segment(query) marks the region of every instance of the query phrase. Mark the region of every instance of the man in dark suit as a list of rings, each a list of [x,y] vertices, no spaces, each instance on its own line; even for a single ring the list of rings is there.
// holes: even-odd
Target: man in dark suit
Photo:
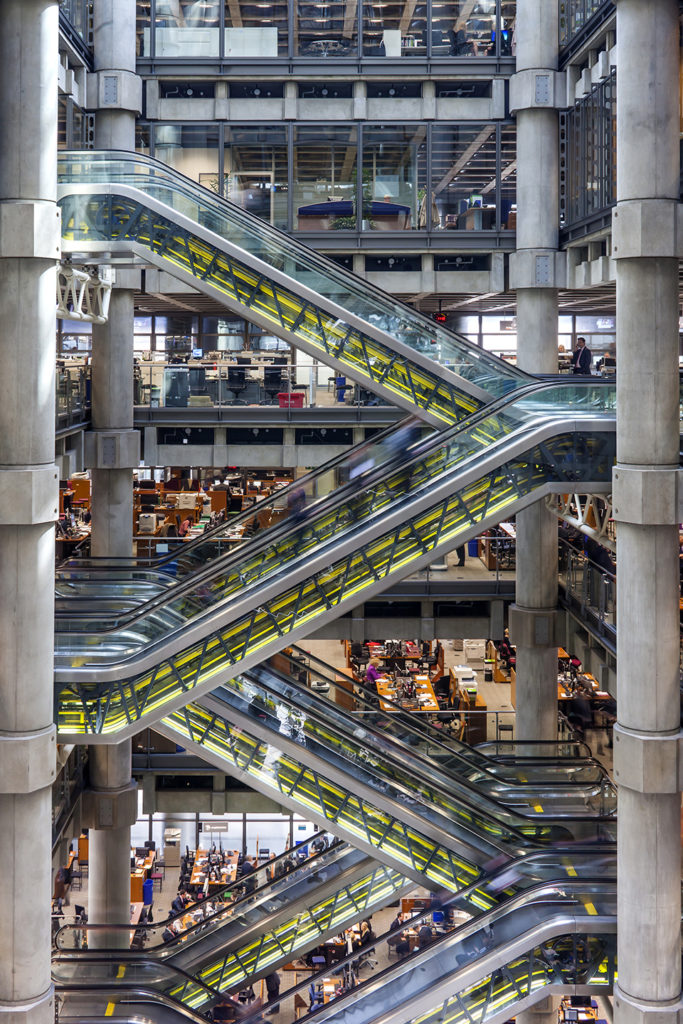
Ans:
[[[592,352],[586,346],[585,338],[579,337],[577,340],[577,347],[573,353],[571,362],[573,374],[591,375]]]

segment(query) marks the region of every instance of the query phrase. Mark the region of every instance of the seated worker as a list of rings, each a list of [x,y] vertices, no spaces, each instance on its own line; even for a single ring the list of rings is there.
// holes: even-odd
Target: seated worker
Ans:
[[[430,924],[424,923],[420,928],[418,932],[418,938],[419,948],[423,949],[430,945],[433,939],[433,934]]]
[[[382,678],[383,673],[379,671],[380,662],[378,658],[374,657],[369,660],[366,672],[366,682],[370,685],[375,687],[378,679]]]
[[[183,911],[185,907],[185,902],[182,894],[179,890],[171,905],[171,910],[175,913],[179,913]]]
[[[178,528],[178,537],[185,537],[189,532],[193,524],[192,519],[188,516],[183,520]]]

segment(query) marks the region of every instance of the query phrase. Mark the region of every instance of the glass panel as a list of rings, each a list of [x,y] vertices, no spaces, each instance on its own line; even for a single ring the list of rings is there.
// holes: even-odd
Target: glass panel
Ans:
[[[381,0],[374,3],[365,0],[362,7],[363,27],[363,56],[387,57],[418,56],[424,58],[427,52],[427,4],[385,2]],[[448,49],[444,47],[444,54],[448,54]]]
[[[84,0],[62,0],[60,12],[64,14],[67,19],[78,35],[85,39],[87,38],[89,4]]]
[[[432,130],[432,227],[453,230],[494,230],[496,225],[496,126],[491,124],[435,125]]]
[[[496,7],[495,0],[488,0],[474,4],[467,0],[454,0],[454,2],[436,3],[432,5],[432,56],[450,55],[461,57],[490,55],[495,52]]]
[[[218,191],[218,126],[170,125],[157,125],[154,129],[155,151],[157,158],[200,184]]]
[[[363,134],[362,199],[362,225],[364,229],[383,231],[414,229],[419,226],[419,209],[426,191],[426,125],[387,127],[366,127]]]
[[[501,25],[500,56],[514,56],[516,53],[516,0],[502,0],[501,5]]]
[[[303,56],[332,57],[356,56],[358,45],[357,20],[358,11],[357,0],[334,0],[328,3],[311,2],[311,0],[298,0],[295,5],[294,54]]]
[[[65,149],[69,147],[67,132],[67,113],[68,101],[66,96],[60,95],[58,99],[58,149]]]
[[[150,45],[151,41],[151,4],[150,0],[137,0],[136,7],[136,55],[139,57],[150,57],[151,49]]]
[[[219,0],[156,0],[155,29],[156,57],[197,57],[218,56],[220,41],[219,23],[220,9]]]
[[[296,126],[294,138],[294,154],[293,185],[295,229],[304,231],[352,229],[356,228],[356,206],[357,127],[353,126],[336,128],[310,127]]]
[[[227,198],[248,212],[282,229],[286,229],[288,225],[287,207],[288,169],[286,128],[266,126],[258,128],[227,128],[224,156],[225,193]]]
[[[517,221],[516,184],[516,124],[503,124],[500,129],[500,155],[501,177],[500,185],[501,201],[501,227],[516,231]]]
[[[288,48],[287,13],[287,0],[256,0],[250,3],[239,3],[234,0],[225,0],[225,56],[231,58],[247,57],[252,58],[270,58],[280,56],[287,56]]]

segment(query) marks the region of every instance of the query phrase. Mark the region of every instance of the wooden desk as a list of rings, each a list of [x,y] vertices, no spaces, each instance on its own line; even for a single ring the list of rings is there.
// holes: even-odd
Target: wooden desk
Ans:
[[[508,541],[516,541],[516,530],[514,524],[505,522],[501,522],[498,527],[503,535],[491,536],[487,533],[478,538],[478,555],[481,560],[489,571],[495,571],[499,560],[499,548]]]
[[[143,898],[144,892],[143,887],[144,881],[148,878],[153,866],[155,858],[155,851],[149,850],[145,858],[139,858],[135,857],[136,867],[130,874],[130,899],[131,903],[143,903]],[[131,849],[131,857],[135,856],[135,849]]]
[[[438,712],[440,708],[428,675],[416,675],[414,679],[416,691],[416,698],[408,709],[404,706],[404,710]],[[377,680],[377,690],[380,697],[380,707],[387,712],[400,710],[396,707],[381,699],[383,697],[397,704],[401,703],[398,694],[398,689],[393,679],[389,677]]]
[[[400,902],[401,906],[401,914],[408,915],[412,915],[422,910],[429,910],[431,906],[431,899],[428,897],[403,897]]]
[[[226,863],[222,863],[218,866],[208,866],[209,851],[199,848],[196,853],[190,880],[190,885],[197,888],[202,888],[211,870],[220,871],[221,879],[209,881],[208,888],[209,892],[213,891],[235,881],[239,856],[238,851],[224,851],[228,859]]]

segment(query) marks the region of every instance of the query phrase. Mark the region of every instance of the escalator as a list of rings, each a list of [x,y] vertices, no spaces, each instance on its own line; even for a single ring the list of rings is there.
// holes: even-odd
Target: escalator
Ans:
[[[415,886],[398,872],[375,862],[362,853],[341,843],[284,877],[259,887],[235,904],[215,899],[208,913],[202,902],[174,918],[179,933],[172,939],[167,933],[168,922],[138,929],[135,937],[146,936],[148,941],[130,953],[116,952],[120,964],[134,964],[144,959],[156,964],[163,977],[173,977],[178,970],[198,981],[196,991],[184,993],[189,1005],[208,986],[221,990],[239,988],[274,968],[304,955],[364,916],[370,916]],[[98,960],[105,948],[116,945],[115,937],[120,934],[125,945],[131,926],[67,925],[55,936],[61,978],[79,982],[94,959]]]
[[[516,863],[513,875],[509,869],[495,873],[477,887],[486,910],[472,914],[471,890],[439,902],[441,924],[426,947],[423,939],[410,955],[365,978],[363,956],[356,951],[326,967],[324,980],[341,983],[333,1002],[316,1008],[316,1021],[349,1017],[359,1024],[388,1019],[406,1023],[432,1009],[435,1013],[449,1003],[466,1014],[484,997],[497,1012],[522,1009],[544,995],[584,986],[581,991],[610,991],[615,977],[615,860],[613,851],[596,860],[595,852],[576,851],[570,856],[534,855]],[[180,1012],[204,1012],[228,990],[236,991],[244,982],[223,978],[217,970],[210,982],[146,957],[114,954],[80,957],[76,975],[70,958],[56,957],[52,970],[57,987],[83,1013],[83,1001],[101,999],[112,1002],[116,1016],[126,1015],[126,1008],[142,1002],[157,1021],[155,1006],[176,1008]],[[431,908],[372,941],[377,961],[388,962],[404,927],[416,933],[434,918]],[[324,976],[315,976],[281,994],[279,1002],[316,990]],[[282,965],[286,957],[272,957],[249,975],[252,984]]]
[[[596,491],[610,487],[614,451],[613,390],[588,384],[568,387],[536,386],[516,398],[505,399],[463,425],[424,442],[400,468],[371,470],[314,504],[303,524],[284,522],[272,536],[243,545],[239,550],[151,603],[152,609],[121,620],[120,627],[98,632],[92,621],[76,614],[57,624],[56,653],[59,713],[58,728],[65,741],[82,742],[83,736],[121,739],[231,675],[237,665],[244,670],[405,576],[431,563],[436,557],[556,488],[575,489],[577,482]]]
[[[530,381],[527,375],[441,327],[312,250],[161,163],[135,153],[78,151],[59,153],[59,198],[62,214],[63,251],[91,262],[96,254],[133,257],[165,271],[373,391],[435,425],[451,425],[492,399]]]
[[[536,755],[538,744],[534,744],[534,756],[501,763],[434,727],[428,716],[416,715],[386,697],[380,702],[375,688],[354,682],[350,692],[348,677],[343,683],[336,672],[318,658],[296,649],[282,652],[245,675],[246,680],[261,684],[274,699],[286,695],[296,700],[297,714],[305,716],[309,710],[324,710],[332,722],[340,718],[340,709],[352,717],[355,733],[358,727],[366,730],[368,743],[375,749],[398,752],[399,757],[409,750],[414,767],[453,792],[464,786],[475,786],[479,792],[520,810],[534,806],[537,813],[558,817],[564,812],[583,815],[593,810],[603,816],[609,816],[616,811],[616,791],[604,767],[593,758],[572,750],[570,756],[562,756],[564,749],[559,743],[549,743],[547,757]],[[540,787],[543,791],[544,810],[538,811]],[[308,685],[309,678],[316,681],[313,693]]]

